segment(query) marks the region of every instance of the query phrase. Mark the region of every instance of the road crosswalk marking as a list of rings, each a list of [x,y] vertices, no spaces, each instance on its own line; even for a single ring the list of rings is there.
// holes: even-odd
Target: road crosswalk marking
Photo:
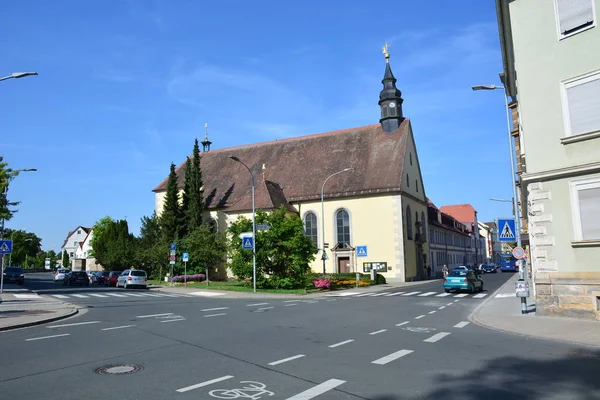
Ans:
[[[478,294],[473,296],[473,298],[482,298],[488,295],[486,294],[488,293],[480,293]]]
[[[88,298],[90,297],[85,295],[79,294],[73,294],[72,296],[80,298]]]
[[[90,294],[90,296],[98,297],[100,298],[104,298],[108,297],[108,296],[100,294]]]
[[[461,293],[454,296],[456,298],[462,298],[467,296],[469,295],[465,293]]]
[[[442,293],[435,296],[438,297],[444,297],[449,296],[452,294],[450,293]]]
[[[402,296],[409,296],[414,295],[422,292],[418,291],[414,291],[416,292],[411,292],[403,294]]]
[[[404,293],[406,292],[394,292],[396,293],[391,293],[384,295],[387,297],[396,296]]]
[[[430,296],[437,293],[438,292],[428,292],[424,293],[417,295],[423,297],[427,296]]]
[[[64,299],[68,298],[68,296],[62,295],[51,295],[54,297]]]

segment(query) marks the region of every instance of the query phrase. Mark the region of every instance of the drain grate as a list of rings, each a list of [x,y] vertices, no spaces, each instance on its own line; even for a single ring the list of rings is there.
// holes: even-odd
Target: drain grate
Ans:
[[[95,370],[96,373],[106,375],[123,375],[135,373],[143,370],[145,368],[141,365],[135,364],[116,364],[112,365],[108,365],[100,367]]]

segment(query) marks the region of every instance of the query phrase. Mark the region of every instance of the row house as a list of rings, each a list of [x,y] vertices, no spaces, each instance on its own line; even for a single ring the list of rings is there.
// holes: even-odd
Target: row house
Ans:
[[[428,199],[428,216],[429,238],[430,257],[431,277],[442,277],[442,265],[447,265],[449,269],[466,264],[471,263],[473,250],[471,234],[465,225],[450,215],[443,212],[439,209]]]

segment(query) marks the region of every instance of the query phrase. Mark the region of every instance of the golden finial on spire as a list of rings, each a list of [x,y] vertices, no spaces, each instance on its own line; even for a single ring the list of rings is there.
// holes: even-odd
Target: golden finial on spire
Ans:
[[[382,53],[383,53],[387,63],[388,62],[389,62],[390,55],[388,51],[388,47],[391,46],[386,42],[384,46],[382,48]]]

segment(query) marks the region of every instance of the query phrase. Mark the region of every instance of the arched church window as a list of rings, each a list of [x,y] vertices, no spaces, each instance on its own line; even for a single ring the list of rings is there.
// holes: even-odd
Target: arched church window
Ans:
[[[310,212],[305,215],[304,222],[304,226],[305,230],[304,233],[311,241],[316,248],[320,248],[318,246],[318,233],[317,218],[315,214]]]
[[[406,220],[407,234],[407,238],[410,240],[414,239],[413,238],[412,218],[411,209],[409,205],[407,205],[406,212]]]
[[[345,247],[350,246],[350,230],[349,215],[346,210],[341,210],[336,213],[336,219],[337,243],[338,247]]]

